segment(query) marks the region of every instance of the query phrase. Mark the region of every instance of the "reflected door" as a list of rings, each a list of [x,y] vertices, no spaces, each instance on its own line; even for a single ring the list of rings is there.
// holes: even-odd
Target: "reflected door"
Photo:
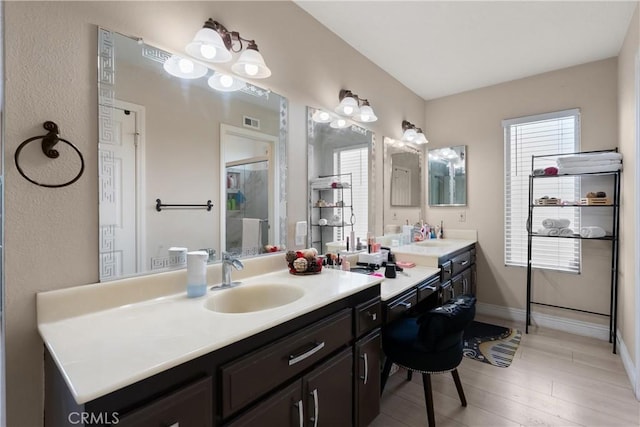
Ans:
[[[139,128],[141,107],[118,102],[113,109],[113,132],[110,144],[101,143],[99,161],[99,167],[101,171],[100,188],[101,196],[100,207],[101,229],[100,254],[100,270],[101,280],[137,273],[140,260],[138,256],[137,203],[136,179],[138,172],[137,168]]]

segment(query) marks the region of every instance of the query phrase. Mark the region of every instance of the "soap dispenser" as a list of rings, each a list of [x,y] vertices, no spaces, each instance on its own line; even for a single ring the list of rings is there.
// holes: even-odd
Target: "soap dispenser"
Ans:
[[[190,298],[199,297],[205,295],[207,286],[206,275],[206,267],[209,254],[205,251],[192,251],[187,253],[187,296]]]

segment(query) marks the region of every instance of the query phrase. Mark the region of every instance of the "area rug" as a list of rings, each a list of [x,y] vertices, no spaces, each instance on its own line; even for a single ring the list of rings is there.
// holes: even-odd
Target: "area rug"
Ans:
[[[463,353],[466,357],[500,367],[508,367],[511,363],[515,355],[521,339],[521,332],[518,330],[475,321],[464,330],[464,348]]]

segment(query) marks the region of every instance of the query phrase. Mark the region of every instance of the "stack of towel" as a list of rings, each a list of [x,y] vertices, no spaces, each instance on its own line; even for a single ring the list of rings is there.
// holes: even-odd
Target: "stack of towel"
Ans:
[[[538,230],[538,234],[542,235],[553,236],[558,236],[565,237],[574,235],[573,229],[569,228],[570,222],[568,219],[556,219],[548,218],[544,219],[542,223],[543,227]]]
[[[612,172],[620,170],[622,166],[622,155],[617,152],[599,152],[595,153],[587,153],[557,158],[558,174],[577,174],[584,173],[607,172]]]

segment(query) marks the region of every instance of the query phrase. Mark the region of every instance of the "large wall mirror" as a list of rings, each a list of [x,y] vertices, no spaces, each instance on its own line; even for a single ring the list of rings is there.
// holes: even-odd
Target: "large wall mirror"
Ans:
[[[430,206],[464,206],[467,204],[466,189],[466,146],[455,146],[443,148],[433,149],[428,151],[429,188],[428,197]]]
[[[419,147],[389,138],[385,138],[385,150],[384,154],[385,172],[385,184],[388,184],[388,196],[389,200],[385,200],[393,207],[417,207],[421,206],[423,189],[422,185],[423,179],[423,163],[424,159],[423,152]]]
[[[107,280],[185,266],[180,251],[169,251],[175,247],[209,251],[211,261],[219,259],[222,251],[231,251],[244,256],[259,255],[272,245],[279,246],[286,243],[285,205],[287,100],[277,94],[250,84],[229,93],[210,88],[206,81],[214,72],[210,69],[205,77],[188,80],[168,75],[162,65],[172,54],[132,38],[99,27],[98,48],[99,72],[99,159],[100,279]]]
[[[313,115],[317,110],[308,106],[307,110],[308,116],[308,167],[309,193],[308,246],[316,248],[321,254],[339,248],[330,244],[340,242],[344,245],[352,230],[357,237],[364,241],[368,232],[373,230],[371,206],[375,206],[373,194],[375,174],[374,162],[375,154],[375,137],[373,132],[355,124],[350,124],[342,128],[333,127],[331,123],[320,123],[313,120]]]

